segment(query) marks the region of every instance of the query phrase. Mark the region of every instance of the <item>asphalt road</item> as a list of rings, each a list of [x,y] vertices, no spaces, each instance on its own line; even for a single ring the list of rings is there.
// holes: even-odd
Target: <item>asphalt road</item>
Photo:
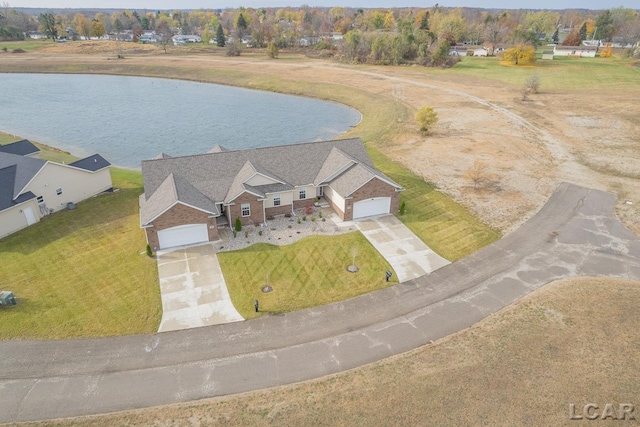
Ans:
[[[412,349],[468,327],[553,280],[574,276],[606,276],[640,280],[640,238],[622,226],[613,213],[615,195],[562,183],[539,213],[514,233],[466,258],[418,279],[342,302],[278,316],[267,316],[250,321],[151,335],[56,341],[10,341],[0,343],[0,422],[37,420],[111,412],[237,393],[301,381],[346,370]]]

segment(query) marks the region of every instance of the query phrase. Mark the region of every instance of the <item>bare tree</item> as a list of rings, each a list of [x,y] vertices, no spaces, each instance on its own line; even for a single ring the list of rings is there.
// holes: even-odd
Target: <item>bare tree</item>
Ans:
[[[163,46],[165,55],[167,52],[167,46],[171,40],[173,36],[173,32],[166,21],[160,21],[156,27],[156,33],[160,38],[160,44]]]
[[[475,160],[472,166],[465,172],[464,177],[469,180],[474,184],[474,189],[477,189],[479,185],[481,185],[490,180],[490,176],[487,170],[487,164],[479,160]]]

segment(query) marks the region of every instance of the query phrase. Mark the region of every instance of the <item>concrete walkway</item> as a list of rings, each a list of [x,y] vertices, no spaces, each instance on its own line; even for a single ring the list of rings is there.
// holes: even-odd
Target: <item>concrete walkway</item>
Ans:
[[[202,245],[157,252],[157,258],[163,313],[159,332],[171,331],[240,321],[244,320],[232,304],[218,260],[212,244]]]
[[[403,283],[430,273],[450,263],[449,261],[439,256],[422,241],[397,218],[393,215],[384,215],[355,221],[354,224],[368,240],[389,263],[397,274],[399,282]]]
[[[337,303],[276,316],[264,316],[253,320],[158,334],[94,339],[51,341],[4,341],[0,346],[0,422],[30,421],[125,410],[225,395],[297,382],[347,370],[416,348],[468,327],[554,280],[577,276],[608,276],[640,281],[640,238],[622,226],[613,213],[615,195],[568,184],[562,184],[539,213],[515,232],[469,256],[412,281]]]

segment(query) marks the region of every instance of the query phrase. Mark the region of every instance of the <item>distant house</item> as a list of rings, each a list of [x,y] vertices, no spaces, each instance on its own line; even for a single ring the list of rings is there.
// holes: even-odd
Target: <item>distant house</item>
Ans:
[[[450,47],[450,50],[449,55],[454,57],[459,56],[467,56],[469,52],[469,47],[465,45],[455,45]]]
[[[242,150],[229,150],[217,145],[208,153],[194,156],[172,157],[162,154],[153,159],[141,162],[145,193],[140,196],[140,222],[145,231],[149,245],[158,249],[219,240],[218,224],[234,224],[237,219],[244,225],[264,225],[273,217],[280,215],[292,215],[295,209],[303,208],[315,202],[317,197],[323,197],[341,219],[345,221],[397,212],[399,207],[399,193],[403,188],[375,168],[360,139],[345,139]]]
[[[4,237],[39,221],[44,216],[67,207],[68,202],[76,203],[112,188],[112,184],[109,167],[110,163],[97,154],[69,164],[63,164],[35,158],[30,142],[24,140],[0,147],[0,238]]]
[[[556,45],[554,48],[554,56],[580,57],[587,57],[594,58],[598,50],[598,46],[568,46]]]
[[[183,45],[189,43],[201,43],[202,41],[201,37],[196,35],[174,35],[172,38],[173,44],[177,46],[178,45]]]
[[[486,48],[478,48],[473,50],[473,56],[482,57],[487,57],[489,52]]]
[[[31,39],[43,39],[47,37],[43,34],[43,33],[35,31],[33,32],[29,32],[28,35]]]
[[[545,60],[553,60],[554,54],[554,52],[550,50],[544,50],[542,54],[542,59]]]

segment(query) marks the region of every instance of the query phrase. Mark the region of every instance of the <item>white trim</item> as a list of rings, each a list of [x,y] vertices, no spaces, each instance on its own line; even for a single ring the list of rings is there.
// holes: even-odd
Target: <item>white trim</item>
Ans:
[[[240,210],[241,216],[242,218],[246,218],[251,217],[251,204],[250,202],[248,203],[242,203],[240,206]],[[248,214],[244,215],[245,206],[248,207]]]
[[[158,218],[178,204],[200,211],[207,214],[212,215],[209,217],[217,217],[221,215],[215,215],[214,213],[205,210],[180,201],[176,201],[173,203],[168,207],[160,213],[153,217],[153,218],[142,225],[142,229],[147,227],[152,226],[151,224],[154,220]]]
[[[343,173],[349,169],[353,166],[354,166],[360,163],[359,162],[352,159],[350,159],[349,163],[341,168],[338,169],[324,180],[322,181],[317,185],[313,184],[316,186],[319,186],[323,184],[323,183],[327,184],[333,180],[338,176]]]
[[[239,197],[246,192],[247,193],[251,194],[257,197],[258,197],[259,202],[261,200],[265,200],[264,196],[255,193],[249,190],[245,189],[243,191],[235,196],[228,201],[230,202],[222,202],[228,205],[231,205],[233,201],[237,199]]]
[[[270,180],[286,185],[291,185],[287,183],[278,179],[268,176],[255,170],[255,168],[252,163],[252,167],[254,168],[254,174],[241,183],[246,184],[247,181],[251,180],[254,176],[259,175]]]

